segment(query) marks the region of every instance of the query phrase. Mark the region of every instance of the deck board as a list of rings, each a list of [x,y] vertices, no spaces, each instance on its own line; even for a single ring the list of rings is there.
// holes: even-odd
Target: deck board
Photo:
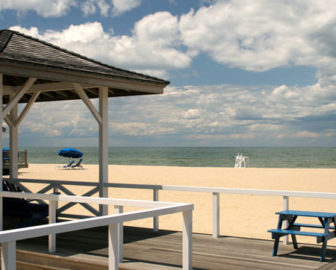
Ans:
[[[233,270],[252,269],[271,269],[275,270],[286,269],[317,269],[321,270],[334,269],[336,265],[336,247],[327,247],[326,262],[319,262],[320,254],[320,245],[299,245],[299,250],[294,250],[292,246],[279,244],[279,256],[272,257],[273,241],[231,237],[222,237],[215,239],[209,235],[201,234],[193,234],[193,269]],[[131,270],[138,269],[142,270],[153,269],[163,270],[180,269],[182,262],[182,232],[166,231],[154,232],[149,229],[129,227],[125,227],[124,262],[120,265],[120,269]],[[70,269],[83,269],[75,267],[75,263],[88,266],[90,264],[97,266],[90,269],[107,269],[107,228],[102,227],[93,229],[74,232],[57,235],[57,252],[52,255],[48,254],[47,248],[48,246],[46,237],[20,241],[16,244],[18,249],[30,252],[39,252],[48,257],[54,256],[59,261],[63,259]],[[51,265],[55,264],[50,257],[49,260]],[[38,257],[35,261],[39,261]]]

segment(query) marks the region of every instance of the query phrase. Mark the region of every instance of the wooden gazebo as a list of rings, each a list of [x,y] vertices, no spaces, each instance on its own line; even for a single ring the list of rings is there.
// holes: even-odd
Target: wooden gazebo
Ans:
[[[10,173],[12,178],[17,178],[18,166],[17,158],[18,144],[18,127],[31,107],[36,102],[46,102],[81,99],[89,109],[99,125],[99,169],[100,197],[108,197],[107,188],[102,185],[108,182],[108,97],[156,94],[162,94],[164,89],[169,83],[168,81],[126,70],[113,67],[88,58],[18,32],[7,30],[0,30],[0,101],[2,109],[1,122],[5,121],[10,129],[10,155],[12,159]],[[91,102],[92,98],[99,98],[99,111]],[[18,103],[26,103],[25,107],[19,116],[18,112]],[[106,214],[106,208],[101,207],[100,214]],[[0,135],[0,145],[2,148],[2,135]],[[2,162],[0,162],[0,171],[2,171]],[[2,161],[2,151],[0,151],[0,158]]]

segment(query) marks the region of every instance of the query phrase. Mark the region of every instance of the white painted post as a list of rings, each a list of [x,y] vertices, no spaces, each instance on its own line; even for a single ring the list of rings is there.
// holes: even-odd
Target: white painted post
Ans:
[[[212,193],[213,197],[213,235],[212,233],[213,238],[218,238],[220,234],[220,208],[219,204],[220,200],[220,193],[214,192]]]
[[[0,116],[1,131],[0,134],[0,150],[1,148],[0,155],[0,167],[1,177],[3,174],[3,158],[2,147],[3,149],[2,140],[2,135],[3,117],[3,113],[2,115],[3,107],[3,75],[4,74],[0,73],[0,109],[1,107]],[[4,230],[3,229],[3,199],[4,198],[0,197],[0,231]],[[2,191],[2,176],[1,179],[0,191]]]
[[[118,253],[118,228],[117,224],[110,224],[108,227],[108,240],[109,244],[108,251],[109,249],[108,256],[108,260],[109,270],[118,270],[118,260],[119,262]]]
[[[5,242],[1,244],[1,251],[2,249],[1,256],[1,269],[4,270],[15,270],[16,268],[16,241],[11,241],[9,242]]]
[[[108,198],[108,188],[103,186],[106,183],[108,183],[108,125],[108,87],[100,87],[99,90],[99,110],[102,121],[102,123],[99,123],[99,177],[100,189],[99,196]],[[107,205],[100,205],[99,209],[101,215],[108,215],[108,209]]]
[[[13,178],[17,178],[18,176],[18,126],[17,128],[16,123],[18,116],[18,105],[16,104],[10,112],[11,125],[10,128],[10,177]],[[12,95],[11,96],[11,100],[15,98],[14,94]]]
[[[123,223],[119,223],[118,226],[118,244],[119,258],[119,262],[122,263],[123,261],[123,248],[124,236]],[[123,213],[123,206],[116,206],[118,205],[114,206],[115,212],[116,214],[120,214]]]
[[[183,269],[186,270],[191,270],[192,268],[192,210],[188,211],[183,212],[183,262]]]
[[[56,217],[57,205],[57,201],[51,200],[49,202],[49,224],[57,223],[56,222]],[[49,253],[55,253],[56,251],[56,234],[49,234],[48,239],[48,247]]]
[[[289,210],[289,197],[287,196],[283,196],[283,210]],[[285,235],[283,239],[283,243],[286,245],[288,245],[288,235]],[[285,220],[284,223],[285,228],[288,227],[289,224],[287,220]]]
[[[159,232],[159,217],[153,217],[153,231],[157,232],[158,230]],[[154,188],[153,191],[153,201],[158,201],[159,199],[159,190]]]
[[[57,185],[56,184],[53,188],[53,194],[58,195],[60,194],[59,189]],[[56,206],[56,208],[57,208],[57,207]]]

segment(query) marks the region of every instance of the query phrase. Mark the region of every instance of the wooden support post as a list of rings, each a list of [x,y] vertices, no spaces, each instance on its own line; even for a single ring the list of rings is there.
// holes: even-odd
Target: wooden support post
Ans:
[[[15,124],[17,120],[18,116],[18,104],[15,104],[10,112],[11,125],[10,126],[10,177],[13,178],[18,178],[18,128]],[[12,95],[11,96],[11,101],[15,98],[14,94]]]
[[[14,241],[10,241],[12,242],[5,242],[1,244],[1,269],[4,270],[15,270],[16,268],[16,242]]]
[[[213,235],[212,233],[213,238],[218,238],[220,234],[220,205],[219,207],[220,199],[220,193],[214,192],[212,193],[213,199]]]
[[[153,217],[153,230],[155,231],[159,231],[159,217]],[[157,189],[153,189],[153,201],[158,201],[159,199],[159,190]]]
[[[85,92],[81,85],[77,83],[73,83],[75,90],[78,95],[79,96],[95,118],[98,123],[101,124],[102,122],[101,116],[94,106]]]
[[[40,93],[40,91],[38,91],[34,93],[31,97],[29,101],[21,113],[15,124],[16,127],[18,127],[30,109],[38,97]]]
[[[108,188],[103,185],[108,182],[108,87],[99,87],[99,113],[96,109],[85,92],[81,85],[77,83],[73,83],[75,90],[84,103],[88,108],[96,120],[99,125],[99,187],[99,197],[108,197]],[[105,205],[99,205],[99,215],[108,215],[108,207]]]
[[[108,141],[108,87],[100,87],[99,90],[99,110],[100,116],[102,120],[99,124],[99,177],[100,189],[99,196],[108,198],[108,187],[104,186],[104,184],[108,183],[108,146],[109,148]],[[100,215],[108,215],[108,210],[107,205],[100,205]]]
[[[110,224],[108,227],[108,244],[109,242],[108,251],[108,262],[109,270],[118,270],[119,261],[118,254],[118,228],[117,224]]]
[[[35,82],[36,80],[36,78],[29,78],[25,83],[23,87],[19,90],[7,105],[3,111],[2,112],[2,117],[5,118],[10,111],[11,111],[13,107],[17,105],[19,101],[22,97],[31,87]]]
[[[183,261],[183,269],[186,270],[191,270],[192,268],[192,210],[188,211],[183,212]]]
[[[119,258],[119,262],[122,263],[123,261],[123,248],[124,236],[123,223],[119,223],[118,226],[118,246]],[[114,207],[116,215],[117,214],[119,214],[123,213],[123,206],[117,206],[117,205]]]
[[[289,197],[287,196],[283,196],[283,210],[289,210]],[[288,235],[285,235],[283,238],[283,243],[286,245],[290,244],[289,243],[288,238],[289,240]],[[285,228],[289,226],[288,220],[284,220],[284,226]]]
[[[57,202],[58,201],[50,200],[49,202],[49,224],[57,223],[56,222]],[[48,247],[49,253],[55,253],[56,251],[56,234],[49,234],[48,239]]]

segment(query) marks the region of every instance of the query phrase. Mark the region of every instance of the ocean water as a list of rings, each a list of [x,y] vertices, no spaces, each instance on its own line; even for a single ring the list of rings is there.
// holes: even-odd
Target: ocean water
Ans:
[[[249,157],[249,167],[262,168],[336,168],[336,147],[109,147],[109,164],[126,165],[176,166],[193,167],[234,167],[235,156],[239,153]],[[47,147],[21,148],[19,150],[28,149],[28,163],[43,163],[64,164],[69,162],[69,159],[56,155],[61,148]],[[98,148],[94,147],[77,147],[77,149],[83,152],[83,164],[98,164]]]

